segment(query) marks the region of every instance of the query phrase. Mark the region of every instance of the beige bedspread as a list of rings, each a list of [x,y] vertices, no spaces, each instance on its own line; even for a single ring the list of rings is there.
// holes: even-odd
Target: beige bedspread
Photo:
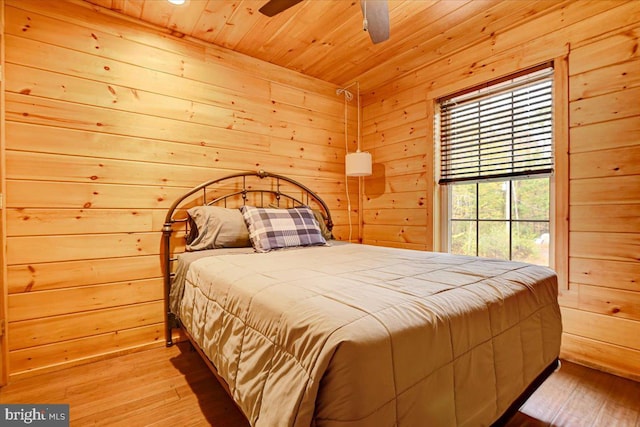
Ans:
[[[202,258],[191,262],[179,305],[179,318],[227,381],[232,395],[253,426],[483,426],[494,422],[537,375],[559,355],[561,327],[556,278],[552,270],[527,264],[354,244],[334,244],[329,247],[314,247],[257,254],[234,254]]]

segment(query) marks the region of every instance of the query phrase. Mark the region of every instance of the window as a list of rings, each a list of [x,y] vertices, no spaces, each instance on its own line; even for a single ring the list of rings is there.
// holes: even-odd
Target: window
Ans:
[[[533,179],[524,179],[461,184],[453,184],[450,189],[450,216],[449,251],[453,253],[504,259],[509,259],[549,266],[550,223],[549,218],[549,177]]]
[[[440,100],[440,184],[444,187],[443,244],[445,249],[452,253],[523,261],[550,266],[550,193],[550,178],[554,165],[553,144],[552,101],[553,69],[548,65],[475,90]]]

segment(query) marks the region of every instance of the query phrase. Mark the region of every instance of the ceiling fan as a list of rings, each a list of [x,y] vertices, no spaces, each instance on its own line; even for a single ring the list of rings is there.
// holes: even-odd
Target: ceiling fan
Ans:
[[[389,17],[387,0],[360,0],[361,7],[363,15],[363,30],[368,32],[373,43],[376,44],[389,39]],[[301,2],[303,0],[270,0],[260,8],[259,12],[269,17],[274,16]]]

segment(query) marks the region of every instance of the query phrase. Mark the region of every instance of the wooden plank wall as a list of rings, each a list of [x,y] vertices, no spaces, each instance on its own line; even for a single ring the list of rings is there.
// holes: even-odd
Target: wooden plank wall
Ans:
[[[3,284],[7,282],[6,266],[6,235],[5,231],[6,225],[6,212],[4,200],[4,196],[6,192],[5,185],[5,174],[6,170],[5,153],[5,128],[4,124],[5,106],[4,76],[0,80],[0,193],[3,199],[0,203],[0,283]],[[8,381],[8,370],[6,365],[8,342],[6,333],[1,333],[3,326],[6,330],[6,322],[8,309],[6,288],[0,284],[0,385],[5,385]],[[4,1],[0,0],[0,66],[4,69],[4,59],[5,53],[4,38]]]
[[[564,327],[562,354],[565,358],[640,380],[640,182],[640,13],[640,1],[597,1],[558,2],[558,8],[535,20],[527,19],[527,8],[535,7],[535,2],[520,2],[511,16],[498,16],[488,13],[477,18],[487,35],[483,42],[450,52],[444,47],[425,52],[424,66],[409,72],[401,78],[367,91],[363,98],[364,148],[373,153],[374,175],[366,179],[363,235],[365,243],[433,250],[434,227],[431,215],[437,202],[434,198],[433,108],[426,101],[569,53],[570,182],[569,187],[569,290],[561,296]],[[515,27],[502,32],[489,32],[493,21],[512,18]],[[465,34],[451,34],[458,43]],[[370,71],[368,77],[383,79]]]
[[[6,57],[7,257],[10,369],[12,376],[28,375],[141,348],[163,344],[163,298],[159,253],[162,221],[171,202],[187,189],[204,181],[240,171],[261,169],[290,176],[321,193],[333,211],[338,239],[348,233],[344,196],[344,105],[334,86],[226,50],[170,35],[168,30],[160,30],[124,19],[81,1],[6,0]]]

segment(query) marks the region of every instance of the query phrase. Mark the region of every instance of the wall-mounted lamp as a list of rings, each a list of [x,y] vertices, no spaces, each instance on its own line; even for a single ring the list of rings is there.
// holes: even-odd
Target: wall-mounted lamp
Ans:
[[[182,5],[187,1],[185,0],[166,0],[170,3],[176,5]]]
[[[361,139],[361,120],[360,91],[359,82],[356,81],[345,87],[336,90],[336,94],[344,97],[344,103],[345,149],[346,153],[345,160],[345,190],[347,202],[347,209],[350,214],[352,212],[351,203],[348,185],[348,177],[362,177],[372,175],[372,157],[370,153],[360,151]],[[349,101],[353,100],[354,95],[346,89],[356,84],[357,94],[357,151],[349,154],[348,145],[348,123],[347,116],[348,110],[347,105]],[[361,226],[363,222],[362,206],[363,194],[363,181],[359,179],[358,182],[359,201],[358,218],[358,241],[362,243]],[[352,225],[351,214],[348,215],[349,233],[349,241],[352,241]]]
[[[365,152],[357,151],[358,152],[350,153],[346,154],[345,163],[346,175],[352,177],[368,176],[372,175],[372,157],[369,152]]]

